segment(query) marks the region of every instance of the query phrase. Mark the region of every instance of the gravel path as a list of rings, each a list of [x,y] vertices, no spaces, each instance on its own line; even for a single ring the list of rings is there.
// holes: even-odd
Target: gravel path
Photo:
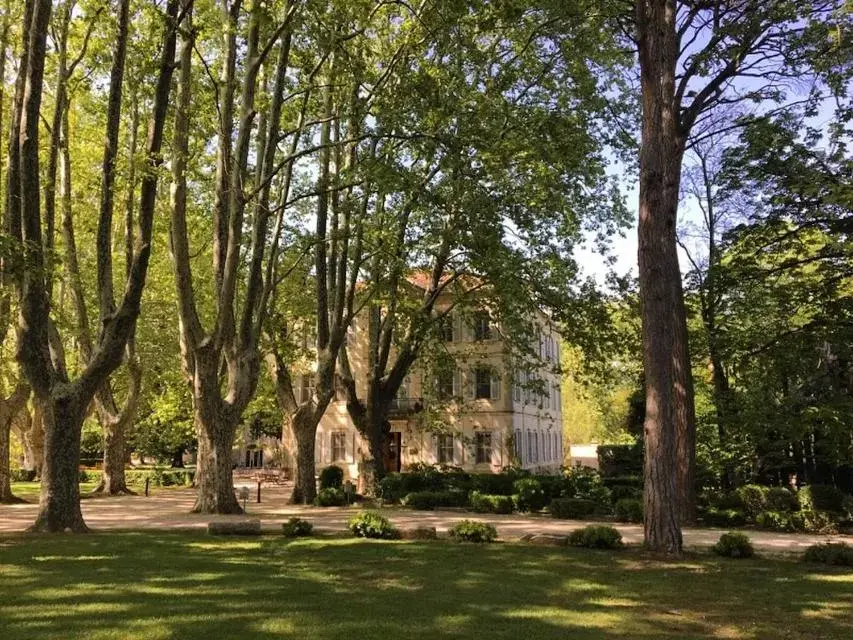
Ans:
[[[245,516],[214,516],[189,513],[194,497],[192,489],[158,489],[150,497],[136,496],[88,499],[83,501],[83,512],[86,523],[94,530],[135,529],[205,528],[208,522],[215,520],[241,519]],[[515,538],[535,533],[565,534],[588,523],[584,521],[558,520],[539,515],[510,515],[476,514],[459,511],[417,511],[395,508],[382,508],[382,512],[400,527],[433,526],[441,533],[460,520],[468,518],[492,522],[502,538]],[[256,488],[252,486],[252,501],[247,504],[248,516],[261,519],[264,530],[277,530],[282,522],[295,515],[311,521],[318,530],[339,531],[344,530],[346,521],[358,508],[321,508],[286,504],[290,488],[286,486],[269,486],[262,489],[262,504],[254,503]],[[795,552],[819,541],[840,540],[853,544],[853,536],[828,536],[779,533],[755,530],[748,533],[757,549],[775,552]],[[19,504],[15,505],[0,505],[0,534],[22,533],[35,518],[37,504]],[[690,528],[684,530],[685,546],[690,547],[706,547],[715,544],[722,530]],[[642,526],[616,523],[616,527],[622,534],[627,543],[640,543],[643,537]]]

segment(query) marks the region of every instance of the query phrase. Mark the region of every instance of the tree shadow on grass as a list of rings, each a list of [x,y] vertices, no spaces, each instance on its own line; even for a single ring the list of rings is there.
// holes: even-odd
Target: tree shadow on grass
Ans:
[[[509,545],[476,546],[447,543],[396,543],[335,539],[312,539],[289,542],[280,537],[225,539],[194,533],[115,533],[86,536],[13,537],[0,550],[0,638],[41,640],[52,638],[173,638],[182,640],[232,638],[430,638],[441,637],[540,638],[697,638],[714,637],[773,638],[796,637],[849,638],[853,633],[853,578],[841,572],[817,574],[801,564],[766,560],[736,562],[702,556],[675,563],[650,562],[636,550],[615,553]]]

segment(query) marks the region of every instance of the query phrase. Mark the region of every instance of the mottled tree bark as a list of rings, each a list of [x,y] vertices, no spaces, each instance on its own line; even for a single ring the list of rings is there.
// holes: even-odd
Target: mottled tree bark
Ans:
[[[42,244],[39,172],[39,115],[43,84],[46,41],[51,9],[50,0],[33,0],[26,61],[21,67],[26,79],[22,103],[19,108],[18,173],[20,180],[20,239],[28,246],[32,266],[23,273],[20,282],[21,306],[19,324],[18,361],[43,411],[45,438],[45,458],[43,467],[39,511],[32,529],[38,531],[86,531],[79,503],[78,468],[82,422],[93,398],[112,372],[121,364],[123,352],[135,326],[149,262],[160,152],[168,102],[175,46],[175,25],[167,25],[154,98],[154,110],[146,148],[148,169],[142,183],[140,199],[140,236],[120,306],[103,321],[96,346],[82,373],[74,381],[69,378],[57,330],[50,317],[50,298],[43,275],[46,260]],[[177,1],[170,0],[166,13],[172,21],[177,13]],[[104,259],[103,252],[112,250],[98,242],[99,261]]]
[[[676,218],[679,195],[681,164],[685,141],[679,130],[677,105],[675,99],[675,68],[679,52],[675,26],[676,4],[674,0],[637,0],[636,9],[642,95],[642,140],[640,154],[639,239],[639,275],[642,305],[643,356],[646,388],[644,515],[645,545],[651,550],[679,556],[683,550],[680,521],[678,397],[687,393],[679,343],[686,335],[681,326],[684,308],[676,246]]]
[[[10,438],[12,422],[18,413],[23,409],[30,394],[29,386],[24,383],[19,383],[8,398],[0,400],[0,503],[10,503],[19,501],[13,494],[11,488],[10,459]]]

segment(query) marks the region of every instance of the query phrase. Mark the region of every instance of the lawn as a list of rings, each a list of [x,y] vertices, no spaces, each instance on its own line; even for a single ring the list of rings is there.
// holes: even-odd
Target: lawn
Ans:
[[[760,559],[737,561],[704,555],[669,563],[651,561],[638,550],[607,552],[503,544],[481,547],[444,542],[414,543],[322,538],[290,542],[278,536],[249,539],[213,539],[202,534],[173,532],[0,538],[0,639],[145,639],[398,638],[472,637],[497,638],[801,638],[853,638],[853,572],[812,567],[788,560]]]

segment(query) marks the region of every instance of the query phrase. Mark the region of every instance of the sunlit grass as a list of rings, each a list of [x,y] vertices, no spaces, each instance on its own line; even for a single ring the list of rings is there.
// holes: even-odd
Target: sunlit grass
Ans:
[[[289,542],[282,538],[216,539],[197,533],[136,533],[0,538],[0,638],[42,640],[57,638],[113,639],[318,638],[422,638],[451,637],[526,638],[739,638],[743,639],[798,638],[845,639],[853,637],[853,574],[837,568],[820,571],[799,562],[764,559],[734,561],[699,555],[682,562],[657,562],[634,550],[612,553],[503,544],[481,547],[444,542],[412,543],[319,538]]]

